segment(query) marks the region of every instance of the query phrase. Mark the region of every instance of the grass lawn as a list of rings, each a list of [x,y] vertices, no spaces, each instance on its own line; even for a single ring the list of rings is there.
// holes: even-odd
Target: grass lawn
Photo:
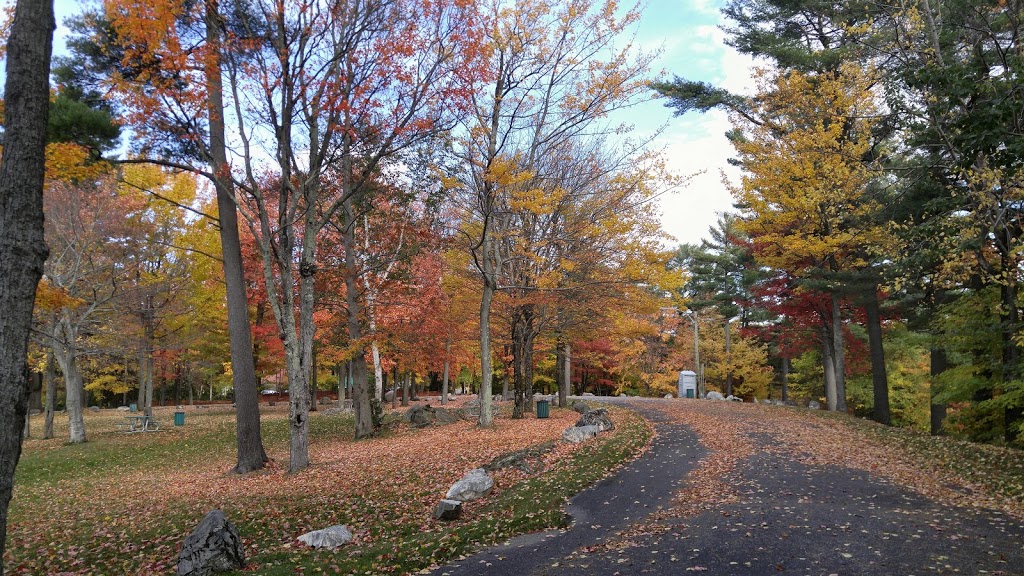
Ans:
[[[107,410],[87,413],[88,444],[66,445],[66,420],[56,422],[57,439],[41,441],[42,419],[36,415],[18,467],[4,564],[11,574],[173,574],[180,542],[209,510],[220,507],[240,530],[250,565],[245,573],[264,574],[328,573],[351,574],[408,573],[458,557],[482,545],[498,542],[512,535],[561,525],[563,500],[607,474],[609,470],[640,452],[652,435],[647,423],[630,412],[615,409],[616,430],[577,447],[561,443],[545,456],[546,470],[531,475],[508,469],[495,472],[496,489],[488,498],[465,505],[462,518],[449,524],[432,520],[431,512],[448,487],[465,472],[501,454],[556,439],[579,415],[569,410],[552,409],[550,419],[498,420],[492,430],[479,430],[468,422],[417,430],[399,424],[386,437],[354,442],[352,417],[314,413],[311,419],[310,468],[296,475],[287,474],[287,406],[263,407],[263,435],[272,463],[267,471],[241,476],[226,473],[234,464],[234,413],[229,407],[186,408],[186,426],[173,427],[173,408],[156,408],[163,432],[126,434],[115,430],[125,413]],[[298,534],[336,524],[347,524],[355,534],[355,542],[335,552],[315,552],[294,541]]]

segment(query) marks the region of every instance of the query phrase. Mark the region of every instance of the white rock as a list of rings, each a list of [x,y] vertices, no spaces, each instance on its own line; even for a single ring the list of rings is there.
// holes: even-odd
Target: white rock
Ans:
[[[594,394],[589,392],[585,392],[581,395],[584,396],[594,396]]]
[[[489,494],[493,487],[494,483],[492,478],[488,476],[485,470],[481,468],[477,468],[470,471],[462,478],[453,484],[446,494],[445,499],[454,500],[465,502],[481,498]]]
[[[716,391],[710,391],[705,395],[706,399],[711,400],[715,400],[722,401],[726,399],[722,394]]]
[[[816,410],[820,410],[821,408],[821,404],[815,400],[811,400],[808,404],[808,408]]]
[[[572,443],[580,443],[588,439],[597,435],[600,430],[600,427],[592,425],[587,426],[574,426],[566,429],[563,433],[563,440]]]
[[[665,399],[671,399],[675,397],[673,395],[669,393],[664,396]]]
[[[744,401],[740,398],[730,394],[730,395],[725,398],[725,400],[729,401],[738,402],[742,402]]]
[[[347,527],[343,525],[336,525],[324,529],[310,532],[299,536],[298,540],[311,547],[318,548],[334,549],[347,543],[352,540],[353,535]]]

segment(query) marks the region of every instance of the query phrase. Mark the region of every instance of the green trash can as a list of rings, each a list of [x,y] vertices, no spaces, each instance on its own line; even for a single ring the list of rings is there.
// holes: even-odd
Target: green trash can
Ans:
[[[138,411],[136,403],[131,403],[129,406],[129,408],[130,412],[134,413]]]
[[[536,403],[536,418],[549,418],[549,414],[550,402],[547,400],[538,400]]]
[[[185,422],[185,412],[181,411],[176,411],[174,414],[174,426],[184,426]]]
[[[686,398],[690,399],[694,398],[694,391],[692,388],[688,388],[685,392]]]

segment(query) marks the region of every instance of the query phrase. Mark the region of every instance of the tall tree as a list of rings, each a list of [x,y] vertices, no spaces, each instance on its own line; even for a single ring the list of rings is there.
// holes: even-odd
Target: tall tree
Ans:
[[[26,376],[27,351],[36,291],[48,252],[44,241],[43,220],[43,192],[49,106],[49,74],[54,26],[53,0],[18,0],[6,49],[7,58],[5,90],[4,143],[0,167],[0,301],[4,302],[4,313],[0,318],[0,559],[4,556],[9,503],[12,495],[15,469],[20,457],[24,423],[27,413],[28,392]],[[4,568],[0,560],[0,575]]]
[[[126,120],[137,130],[139,161],[150,161],[186,169],[210,179],[217,192],[231,351],[232,371],[236,399],[237,472],[242,473],[261,468],[267,458],[261,439],[254,362],[237,221],[237,210],[227,161],[222,76],[223,45],[220,39],[226,28],[218,1],[186,3],[175,0],[139,3],[133,0],[112,0],[105,3],[101,12],[86,14],[71,26],[76,35],[68,42],[74,56],[60,60],[62,76],[74,82],[77,92],[95,100],[102,93],[110,94],[124,108]],[[202,71],[197,79],[191,71]]]

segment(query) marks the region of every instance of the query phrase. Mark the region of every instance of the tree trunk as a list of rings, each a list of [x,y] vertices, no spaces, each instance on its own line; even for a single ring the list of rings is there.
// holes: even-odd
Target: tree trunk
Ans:
[[[484,246],[484,274],[485,278],[482,295],[480,311],[480,342],[481,364],[481,381],[479,397],[480,403],[480,412],[478,425],[482,427],[490,427],[492,423],[491,405],[492,373],[490,331],[490,310],[494,292],[494,286],[492,282],[494,271],[489,269],[493,266],[490,262],[490,239],[485,237]]]
[[[781,385],[782,401],[785,402],[789,400],[788,395],[788,380],[790,368],[790,359],[786,357],[781,358],[782,364]]]
[[[443,375],[441,395],[441,404],[444,405],[448,403],[449,385],[450,359],[451,342],[450,339],[445,342],[445,357],[443,371]]]
[[[317,363],[317,352],[315,342],[312,351],[312,360],[310,368],[310,399],[311,397],[310,411],[313,412],[317,411],[317,396],[318,386]]]
[[[833,352],[833,340],[830,333],[830,328],[827,322],[823,322],[821,329],[822,361],[824,373],[824,383],[827,409],[835,412],[837,404],[836,381],[836,376]]]
[[[24,381],[29,336],[32,325],[32,312],[37,288],[48,253],[43,234],[43,197],[44,165],[50,90],[49,75],[54,20],[52,0],[17,0],[7,45],[4,129],[2,159],[0,163],[0,301],[4,309],[0,316],[0,576],[2,576],[9,502],[12,495],[15,469],[21,454],[23,422],[27,414],[27,392]]]
[[[936,380],[939,375],[946,371],[948,364],[945,352],[942,348],[931,348],[930,353],[930,431],[932,435],[943,435],[943,423],[946,417],[947,405],[944,403],[937,403],[935,399],[938,394],[941,390]]]
[[[44,418],[44,439],[50,439],[54,437],[54,427],[53,423],[57,391],[55,370],[53,352],[48,350],[46,357],[46,366],[44,374],[45,397]]]
[[[565,385],[565,375],[562,367],[565,361],[565,350],[563,341],[560,336],[556,341],[555,356],[555,372],[556,392],[558,396],[558,407],[565,407],[567,401],[564,393]]]
[[[261,469],[268,460],[261,436],[258,386],[255,371],[255,350],[252,339],[237,217],[237,209],[226,151],[223,94],[220,61],[220,20],[217,0],[209,0],[206,5],[206,40],[211,52],[219,56],[206,59],[207,108],[210,136],[210,163],[215,176],[214,185],[216,190],[227,306],[229,342],[236,414],[236,445],[237,461],[233,471],[242,474]]]
[[[405,407],[409,406],[410,384],[411,376],[411,372],[406,372],[402,381],[402,391],[401,406]]]
[[[567,340],[564,344],[564,375],[563,386],[559,394],[560,405],[564,407],[567,405],[567,397],[571,389],[571,351],[570,344]]]
[[[1014,280],[1006,279],[1001,287],[1001,324],[1003,375],[1002,379],[1004,383],[1009,383],[1019,378],[1020,349],[1016,341],[1017,332],[1020,328],[1020,320],[1018,298],[1018,287]],[[1014,442],[1019,434],[1017,428],[1024,417],[1024,406],[1010,405],[1004,408],[1004,438],[1007,443]],[[1004,269],[1010,269],[1011,262],[1004,263]],[[1007,242],[1012,242],[1013,238],[1007,238]]]
[[[835,411],[847,412],[846,388],[845,383],[845,356],[842,318],[839,299],[838,295],[834,294],[831,296],[832,306],[832,329],[835,378],[836,400]]]
[[[524,399],[524,393],[525,371],[523,342],[524,336],[523,320],[521,311],[517,310],[514,314],[513,320],[512,343],[512,372],[513,404],[512,419],[523,418],[525,410]]]
[[[864,307],[866,316],[872,370],[873,392],[874,405],[873,410],[873,417],[876,421],[886,425],[891,425],[891,420],[888,384],[882,335],[881,318],[876,286],[872,285],[866,294]]]
[[[731,351],[730,326],[731,322],[727,319],[725,323],[724,331],[725,339],[726,369],[726,396],[730,396],[733,395],[733,379],[731,365]]]

